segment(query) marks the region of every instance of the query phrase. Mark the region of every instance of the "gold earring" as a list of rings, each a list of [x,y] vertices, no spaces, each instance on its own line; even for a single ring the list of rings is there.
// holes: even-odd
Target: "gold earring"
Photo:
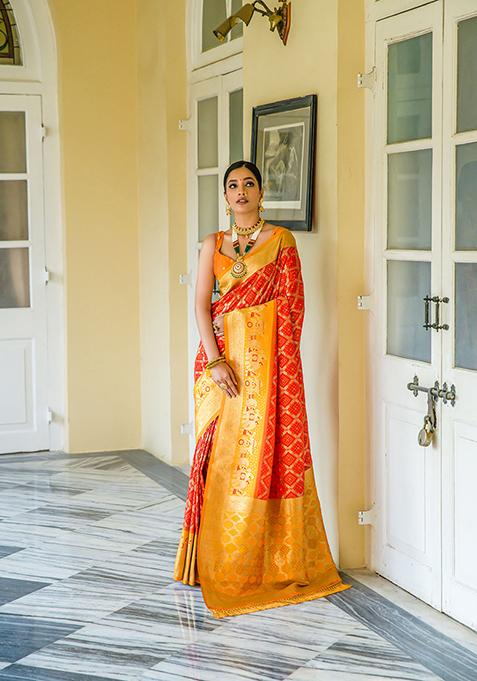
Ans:
[[[265,209],[262,202],[262,199],[260,199],[259,207],[259,211],[260,213],[264,212]]]
[[[228,204],[227,203],[226,213],[229,217],[232,213],[232,210],[230,205]]]

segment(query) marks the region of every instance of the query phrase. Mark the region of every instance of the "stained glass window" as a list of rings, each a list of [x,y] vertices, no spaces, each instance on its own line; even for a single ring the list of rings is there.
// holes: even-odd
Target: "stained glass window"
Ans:
[[[14,14],[9,0],[0,0],[0,65],[22,65],[20,45]]]

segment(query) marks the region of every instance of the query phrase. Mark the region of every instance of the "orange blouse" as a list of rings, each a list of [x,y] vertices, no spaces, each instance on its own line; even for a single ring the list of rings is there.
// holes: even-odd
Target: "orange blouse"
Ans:
[[[219,252],[223,241],[224,231],[221,230],[216,233],[216,239],[214,257],[213,265],[214,273],[215,277],[220,278],[225,269],[229,268],[231,263],[231,259],[227,256]]]

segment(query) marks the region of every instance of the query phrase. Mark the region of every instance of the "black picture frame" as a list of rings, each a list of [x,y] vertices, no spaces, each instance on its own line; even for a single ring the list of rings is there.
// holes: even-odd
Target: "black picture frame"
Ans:
[[[267,222],[276,225],[282,225],[294,230],[312,231],[315,172],[316,135],[317,123],[317,94],[311,94],[306,96],[284,100],[254,107],[252,114],[251,160],[256,164],[262,173],[264,190],[264,211],[263,216]]]

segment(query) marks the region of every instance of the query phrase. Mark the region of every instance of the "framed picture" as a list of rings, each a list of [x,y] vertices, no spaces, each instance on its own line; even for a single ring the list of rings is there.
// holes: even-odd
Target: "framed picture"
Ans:
[[[263,217],[272,224],[281,225],[297,230],[312,230],[312,219],[317,108],[317,94],[253,107],[251,159],[259,168],[263,177],[264,196],[263,205],[265,209]]]

